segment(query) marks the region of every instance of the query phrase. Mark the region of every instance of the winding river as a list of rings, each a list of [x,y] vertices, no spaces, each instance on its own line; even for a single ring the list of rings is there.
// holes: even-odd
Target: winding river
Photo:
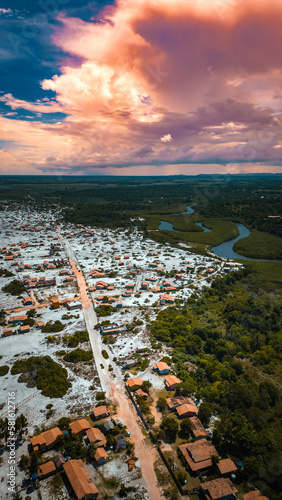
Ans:
[[[281,260],[267,259],[261,259],[249,257],[246,257],[237,253],[233,249],[234,244],[240,239],[248,237],[252,233],[247,227],[240,223],[236,223],[237,227],[239,231],[239,235],[233,239],[216,246],[212,247],[212,251],[219,257],[226,259],[237,259],[258,261],[267,262],[281,262]],[[162,221],[158,227],[159,230],[168,230],[176,232],[180,232],[175,230],[170,222]],[[196,204],[195,202],[193,205],[187,206],[187,211],[180,214],[191,214],[195,212],[193,208]],[[209,232],[212,230],[203,226],[202,222],[196,222],[195,224],[202,228],[205,232]],[[179,213],[177,214],[169,214],[172,215],[180,215]]]

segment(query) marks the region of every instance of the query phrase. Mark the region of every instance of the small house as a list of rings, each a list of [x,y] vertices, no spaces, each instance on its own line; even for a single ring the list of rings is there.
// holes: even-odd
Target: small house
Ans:
[[[191,443],[186,443],[179,446],[179,449],[192,472],[196,472],[205,471],[211,468],[213,464],[212,460],[212,456],[219,457],[217,451],[210,441],[209,443],[206,439],[202,439]]]
[[[112,420],[107,420],[109,421],[104,422],[103,426],[106,433],[110,433],[114,428],[114,424],[113,424]]]
[[[59,471],[63,469],[63,465],[66,461],[66,460],[62,454],[58,454],[54,459],[54,462],[57,470]]]
[[[100,429],[96,427],[92,427],[86,431],[86,433],[89,443],[93,443],[97,448],[100,447],[106,446],[106,439],[104,435]]]
[[[170,371],[170,367],[166,364],[168,363],[162,362],[160,361],[153,365],[153,370],[157,372],[160,375],[165,375],[169,373]]]
[[[237,471],[237,467],[233,461],[229,458],[226,459],[223,459],[218,462],[217,465],[217,469],[220,475],[221,474],[223,476],[227,476]]]
[[[238,490],[236,488],[233,484],[230,479],[226,478],[220,478],[209,481],[200,484],[201,491],[207,500],[232,500],[236,498],[236,494]]]
[[[117,434],[119,435],[115,436],[115,441],[116,449],[119,450],[124,450],[126,447],[126,442],[125,438],[123,434]]]
[[[72,434],[80,435],[85,433],[91,426],[89,422],[85,419],[83,418],[78,420],[77,420],[69,424]]]
[[[173,375],[168,375],[165,379],[165,386],[167,390],[175,390],[175,389],[181,382],[182,381],[175,376]]]
[[[143,381],[141,379],[137,378],[130,378],[132,379],[128,379],[127,382],[128,388],[131,390],[129,391],[134,391],[142,387]]]
[[[201,439],[209,437],[205,429],[200,420],[199,420],[197,416],[194,416],[190,418],[190,420],[192,425],[191,430],[192,437],[196,439]]]
[[[38,479],[41,480],[49,477],[55,473],[56,473],[56,467],[53,461],[49,461],[44,464],[43,464],[39,467],[37,472],[38,476]]]
[[[98,465],[102,465],[107,462],[107,460],[109,456],[105,449],[103,448],[98,448],[95,453],[94,456],[94,458]]]
[[[190,402],[177,407],[176,410],[176,412],[179,418],[193,417],[194,416],[198,414],[198,409],[194,402],[191,399]]]
[[[97,407],[92,409],[92,413],[91,415],[94,420],[98,420],[103,419],[109,416],[109,412],[107,406],[103,405]]]

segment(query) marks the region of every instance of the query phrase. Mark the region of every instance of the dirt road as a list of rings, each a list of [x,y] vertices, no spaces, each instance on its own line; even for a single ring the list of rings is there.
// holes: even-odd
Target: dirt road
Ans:
[[[76,277],[81,297],[86,325],[102,389],[110,400],[117,406],[117,417],[122,419],[128,430],[135,445],[135,453],[141,464],[142,474],[149,493],[150,500],[165,500],[157,485],[157,479],[153,465],[157,455],[156,449],[151,445],[145,443],[145,438],[142,432],[142,425],[139,421],[132,404],[125,393],[123,377],[119,368],[115,365],[111,351],[102,342],[101,335],[94,328],[97,323],[97,319],[92,302],[88,295],[86,282],[82,272],[78,268],[78,264],[73,254],[70,244],[64,240],[58,227],[58,235],[69,259],[73,271]],[[107,362],[102,355],[102,349],[106,350],[109,356]],[[108,367],[111,363],[113,371],[109,372]]]

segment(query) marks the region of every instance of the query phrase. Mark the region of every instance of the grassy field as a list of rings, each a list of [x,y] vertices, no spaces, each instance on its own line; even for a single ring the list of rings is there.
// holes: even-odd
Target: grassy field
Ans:
[[[272,235],[268,233],[255,230],[254,229],[248,238],[244,238],[235,243],[234,250],[242,255],[249,257],[257,258],[276,259],[282,259],[282,238]]]
[[[282,289],[282,263],[274,262],[259,262],[251,261],[247,262],[244,260],[239,260],[246,268],[252,271],[252,273],[248,275],[246,282],[247,282],[249,288],[253,288],[256,292],[260,288],[268,292],[274,292]]]

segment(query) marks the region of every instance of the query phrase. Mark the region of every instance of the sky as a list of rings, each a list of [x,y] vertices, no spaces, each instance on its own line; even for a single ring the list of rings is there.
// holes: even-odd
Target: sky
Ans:
[[[0,174],[119,175],[157,175],[273,172],[282,172],[281,108],[282,96],[282,0],[119,0],[90,2],[85,0],[0,0]]]

